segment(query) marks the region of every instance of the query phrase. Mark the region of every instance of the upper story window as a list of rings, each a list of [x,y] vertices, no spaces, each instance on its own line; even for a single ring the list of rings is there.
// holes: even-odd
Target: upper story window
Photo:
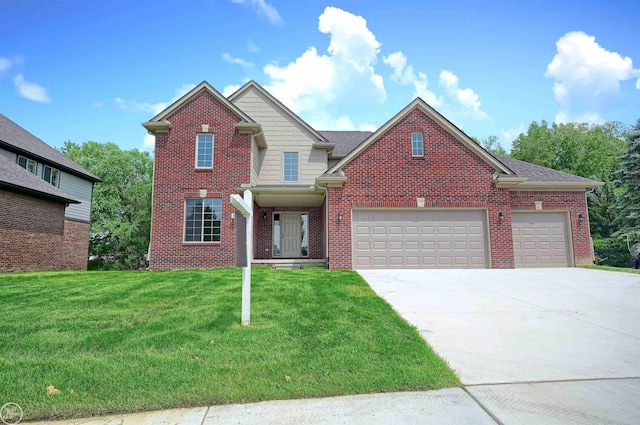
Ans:
[[[196,168],[213,168],[213,150],[214,138],[212,134],[197,134],[196,159]]]
[[[220,242],[221,232],[222,200],[219,198],[201,198],[197,199],[186,199],[185,227],[185,235],[184,240],[187,242]]]
[[[421,133],[412,133],[411,137],[412,139],[412,156],[416,157],[420,156],[424,156],[424,151],[423,134]]]
[[[18,156],[18,165],[19,165],[34,174],[37,174],[37,163],[36,161],[22,156]]]
[[[57,187],[59,184],[59,177],[60,173],[59,170],[46,165],[43,166],[42,174],[42,178],[49,183]]]
[[[284,152],[284,182],[298,182],[298,152]]]

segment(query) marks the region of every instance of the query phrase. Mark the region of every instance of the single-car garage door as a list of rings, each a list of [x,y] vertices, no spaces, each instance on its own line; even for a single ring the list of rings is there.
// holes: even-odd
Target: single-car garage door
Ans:
[[[486,239],[485,210],[352,210],[353,269],[382,268],[488,268],[488,259]]]
[[[566,213],[560,212],[534,212],[520,213],[512,212],[512,227],[515,262],[515,267],[565,267],[571,265],[567,241],[566,220]]]

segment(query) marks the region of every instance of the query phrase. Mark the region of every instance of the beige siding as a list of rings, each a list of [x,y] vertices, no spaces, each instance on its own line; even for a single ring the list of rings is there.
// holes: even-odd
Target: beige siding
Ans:
[[[254,158],[257,162],[257,184],[265,185],[270,184],[283,184],[283,152],[299,152],[299,179],[298,184],[311,185],[315,183],[315,178],[327,170],[327,157],[325,149],[313,149],[312,145],[317,139],[294,119],[272,102],[256,89],[250,88],[232,102],[261,125],[269,148],[260,150]]]
[[[256,142],[254,141],[252,136],[251,151],[251,179],[250,183],[253,187],[257,184],[257,180],[259,171],[259,160],[260,154],[259,149]]]
[[[59,189],[81,202],[80,204],[70,204],[65,211],[65,218],[86,221],[90,221],[92,191],[93,189],[93,183],[65,172],[61,170]]]

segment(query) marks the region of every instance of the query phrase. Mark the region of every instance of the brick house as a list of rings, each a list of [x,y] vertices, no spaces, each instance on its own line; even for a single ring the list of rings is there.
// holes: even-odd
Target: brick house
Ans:
[[[592,249],[585,192],[601,183],[489,153],[421,99],[414,100],[375,132],[345,131],[316,131],[255,82],[251,81],[226,98],[205,81],[142,126],[156,136],[150,263],[151,269],[213,268],[235,266],[235,211],[228,198],[249,188],[254,193],[254,264],[319,263],[333,269],[368,268],[435,268],[442,267],[495,268],[570,266],[592,263]]]
[[[99,179],[0,113],[0,272],[57,270],[62,269],[77,269],[86,270],[87,266],[90,230],[90,219],[93,185]]]

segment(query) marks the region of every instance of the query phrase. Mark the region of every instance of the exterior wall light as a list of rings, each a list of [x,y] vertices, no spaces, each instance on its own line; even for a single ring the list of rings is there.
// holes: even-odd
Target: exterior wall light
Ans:
[[[584,223],[585,221],[585,217],[582,213],[578,214],[578,222],[580,223]]]
[[[340,211],[338,214],[338,221],[342,221],[343,215],[344,214]]]
[[[504,222],[505,218],[505,216],[503,212],[501,210],[498,215],[499,220],[500,222]]]
[[[267,218],[267,213],[265,212],[263,212],[263,217],[262,217],[265,221]]]

